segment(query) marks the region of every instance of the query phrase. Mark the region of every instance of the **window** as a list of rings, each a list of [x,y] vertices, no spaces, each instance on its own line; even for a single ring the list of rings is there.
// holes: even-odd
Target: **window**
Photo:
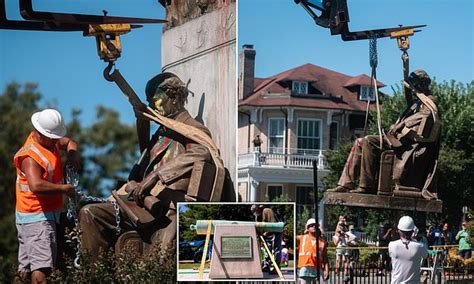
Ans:
[[[268,152],[271,153],[284,153],[284,149],[285,127],[285,119],[283,118],[270,118],[269,120],[268,139]]]
[[[311,186],[296,186],[296,194],[297,194],[296,198],[297,210],[297,214],[302,214],[305,208],[307,208],[308,209],[310,213],[312,213],[313,197],[314,196],[313,191],[313,187]]]
[[[322,131],[321,124],[321,120],[298,120],[298,127],[297,131],[298,135],[298,140],[297,145],[299,153],[308,152],[311,154],[315,154],[315,151],[306,151],[309,150],[318,150],[322,148],[321,141],[321,135]]]
[[[338,122],[334,121],[333,121],[330,126],[330,135],[329,148],[333,150],[334,149],[338,146],[339,138],[339,126]]]
[[[272,201],[276,198],[281,196],[283,192],[283,186],[281,185],[267,185],[267,193],[268,201]]]
[[[306,81],[292,81],[292,91],[296,93],[297,94],[308,94],[308,82]]]
[[[370,99],[371,101],[375,101],[375,94],[371,89],[369,86],[362,86],[361,84],[360,89],[360,93],[359,100],[363,100],[364,101],[368,99],[370,92]]]

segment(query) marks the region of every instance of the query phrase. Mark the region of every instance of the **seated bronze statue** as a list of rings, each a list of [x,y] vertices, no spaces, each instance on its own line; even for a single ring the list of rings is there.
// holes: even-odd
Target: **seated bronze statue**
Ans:
[[[219,177],[216,173],[224,167],[215,150],[210,150],[209,144],[213,144],[209,130],[203,125],[192,118],[184,107],[189,91],[186,85],[176,75],[167,72],[157,75],[148,82],[146,88],[146,97],[152,112],[163,119],[161,125],[149,141],[139,160],[131,172],[128,182],[122,187],[127,195],[114,194],[120,206],[120,224],[121,232],[133,231],[145,242],[151,244],[158,242],[167,245],[176,240],[176,203],[183,201],[234,201],[231,181],[227,172]],[[113,247],[118,238],[116,234],[116,220],[114,206],[110,203],[85,205],[80,211],[79,219],[82,236],[82,248],[90,253],[92,261],[95,261],[101,252]],[[141,110],[134,109],[139,119]],[[220,179],[220,183],[214,179]]]
[[[394,124],[390,128],[387,134],[383,134],[382,148],[380,148],[380,136],[372,135],[356,139],[344,167],[336,188],[327,190],[331,192],[377,193],[377,184],[378,178],[383,176],[380,166],[381,156],[388,153],[393,156],[393,164],[390,169],[391,182],[390,187],[394,187],[393,194],[398,195],[416,197],[422,197],[426,199],[436,199],[437,197],[434,181],[439,150],[440,122],[436,100],[431,94],[430,87],[431,80],[426,72],[422,70],[413,71],[405,82],[405,89],[414,95],[413,100],[411,94],[407,98],[408,106]],[[356,180],[359,180],[359,185],[356,189]],[[379,194],[381,186],[379,179]]]

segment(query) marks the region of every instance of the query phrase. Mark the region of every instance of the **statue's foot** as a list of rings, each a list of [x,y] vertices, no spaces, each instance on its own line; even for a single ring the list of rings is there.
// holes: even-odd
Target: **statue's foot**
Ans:
[[[348,192],[352,189],[350,188],[349,188],[342,186],[338,185],[337,187],[330,189],[327,190],[327,192]]]
[[[364,188],[358,187],[360,188],[355,189],[350,191],[350,193],[366,193],[369,191]]]

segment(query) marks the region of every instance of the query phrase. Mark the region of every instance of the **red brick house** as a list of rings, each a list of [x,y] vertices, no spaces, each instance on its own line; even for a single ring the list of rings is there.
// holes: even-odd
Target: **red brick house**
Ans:
[[[318,167],[323,175],[325,170],[324,151],[336,148],[341,139],[362,135],[371,80],[366,74],[352,76],[311,64],[305,64],[267,78],[254,78],[254,69],[256,52],[251,45],[245,45],[240,55],[238,116],[239,174],[239,193],[243,200],[249,201],[270,200],[279,195],[285,194],[292,200],[304,201],[305,193],[312,182],[311,164],[313,160],[318,159]],[[258,134],[262,144],[259,150],[254,147],[253,141]],[[382,88],[384,84],[377,81],[377,87]],[[371,106],[376,101],[372,95]]]

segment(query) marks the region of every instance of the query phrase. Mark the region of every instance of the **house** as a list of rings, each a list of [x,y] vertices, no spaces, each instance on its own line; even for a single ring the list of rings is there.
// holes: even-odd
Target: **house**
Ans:
[[[329,149],[335,149],[343,138],[357,137],[363,135],[367,103],[374,104],[375,96],[371,93],[371,78],[364,74],[352,76],[311,64],[302,65],[267,78],[255,78],[254,73],[256,52],[251,45],[244,45],[240,55],[238,117],[238,190],[240,198],[244,201],[270,201],[281,195],[286,195],[290,200],[297,201],[299,207],[312,203],[312,185],[313,181],[312,164],[316,160],[320,177],[327,173],[324,154]],[[258,134],[261,145],[253,143]],[[383,83],[377,81],[377,88],[384,87]]]

